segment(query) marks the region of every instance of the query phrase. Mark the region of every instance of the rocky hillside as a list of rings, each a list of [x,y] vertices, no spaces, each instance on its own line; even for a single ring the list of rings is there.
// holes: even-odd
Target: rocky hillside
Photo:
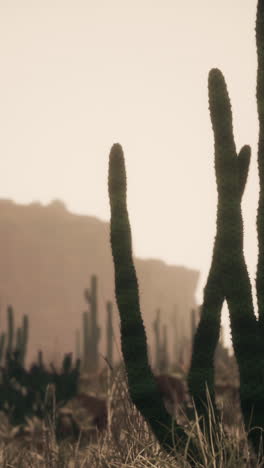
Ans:
[[[105,337],[104,328],[106,313],[105,304],[108,299],[114,301],[114,280],[112,259],[109,240],[109,224],[94,217],[77,215],[69,212],[62,202],[55,201],[46,207],[36,202],[29,205],[18,205],[9,200],[0,200],[0,329],[4,330],[6,322],[6,305],[13,304],[17,325],[24,313],[28,313],[30,320],[29,361],[35,358],[38,349],[42,349],[47,360],[55,359],[63,352],[75,350],[75,330],[82,327],[82,313],[87,307],[83,292],[85,288],[90,286],[90,278],[92,274],[98,275],[99,322],[102,327],[101,352],[105,353]],[[180,333],[189,335],[189,327],[190,309],[196,305],[195,293],[200,272],[181,267],[168,265],[158,260],[134,259],[139,280],[142,310],[150,343],[152,343],[152,323],[157,307],[161,308],[163,321],[169,324],[173,313],[177,314]],[[116,312],[116,326],[117,342],[119,344],[118,317]],[[170,326],[170,335],[174,330]]]

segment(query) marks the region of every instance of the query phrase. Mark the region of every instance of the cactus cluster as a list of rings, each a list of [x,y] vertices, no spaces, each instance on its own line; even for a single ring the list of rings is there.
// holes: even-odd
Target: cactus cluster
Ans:
[[[0,410],[5,412],[8,416],[10,423],[15,425],[25,423],[27,417],[36,416],[43,419],[47,410],[46,397],[46,393],[49,385],[53,384],[55,389],[56,403],[58,406],[63,405],[77,394],[80,370],[80,362],[78,359],[73,367],[71,354],[66,354],[64,357],[61,370],[59,371],[51,364],[49,369],[43,365],[42,353],[38,353],[38,362],[31,365],[29,370],[25,369],[20,360],[18,351],[14,351],[6,355],[5,363],[0,372],[1,379],[0,384]]]
[[[96,275],[92,275],[91,280],[91,285],[90,289],[85,289],[84,295],[89,307],[89,309],[83,312],[82,321],[82,335],[79,330],[76,330],[76,357],[81,359],[82,363],[82,371],[86,373],[96,373],[99,369],[99,359],[100,355],[99,350],[99,344],[102,332],[101,328],[98,324],[98,300],[97,296],[98,284],[98,279]],[[106,301],[106,350],[105,357],[109,365],[113,367],[113,342],[114,338],[113,319],[113,303],[110,301]]]
[[[7,308],[7,328],[6,332],[2,332],[0,336],[0,364],[5,360],[6,355],[12,355],[15,351],[22,366],[26,365],[25,364],[29,334],[29,320],[27,315],[25,314],[22,319],[22,326],[15,330],[15,326],[14,309],[10,304]]]
[[[160,373],[168,370],[169,364],[168,342],[167,329],[167,324],[161,324],[161,312],[158,308],[156,312],[156,317],[153,322],[152,325],[154,333],[155,358],[154,366],[157,372]]]
[[[211,265],[204,291],[200,320],[193,339],[193,349],[188,381],[189,388],[202,422],[201,429],[210,431],[207,400],[207,388],[210,394],[216,422],[218,418],[218,410],[216,405],[214,385],[215,381],[214,358],[220,334],[221,310],[225,299],[229,308],[233,346],[239,370],[240,384],[240,401],[245,426],[256,453],[264,454],[264,441],[262,435],[264,428],[264,346],[263,341],[264,319],[264,0],[258,0],[257,5],[256,34],[258,65],[257,76],[257,103],[259,122],[258,162],[260,189],[257,222],[258,245],[259,249],[256,284],[259,319],[255,317],[251,286],[243,253],[243,225],[241,203],[247,179],[251,150],[246,144],[237,152],[233,134],[231,106],[224,77],[219,69],[212,69],[209,74],[208,86],[209,92],[209,107],[214,135],[215,157],[215,170],[218,195],[216,235],[214,245]],[[170,418],[163,405],[150,368],[147,356],[147,340],[140,309],[137,279],[132,254],[131,234],[126,202],[126,176],[123,149],[118,143],[111,148],[109,163],[109,193],[111,212],[111,230],[110,239],[114,264],[116,296],[121,322],[121,341],[131,399],[149,424],[160,443],[166,450],[173,450],[173,440],[185,445],[187,437],[184,429],[175,422],[173,427]],[[190,441],[188,457],[191,465],[196,448]],[[195,457],[199,462],[199,454]]]

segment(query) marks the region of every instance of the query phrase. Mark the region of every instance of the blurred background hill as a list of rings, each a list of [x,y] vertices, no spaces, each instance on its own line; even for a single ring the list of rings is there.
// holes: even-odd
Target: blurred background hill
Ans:
[[[82,328],[82,312],[88,308],[84,296],[84,289],[90,286],[91,275],[95,274],[98,278],[99,325],[102,329],[99,351],[105,355],[106,344],[105,333],[106,309],[106,300],[114,301],[114,277],[109,238],[109,224],[91,216],[79,215],[69,212],[63,202],[56,200],[45,206],[36,202],[26,205],[17,204],[10,200],[1,199],[0,207],[0,330],[6,327],[6,308],[9,303],[14,307],[16,320],[20,322],[23,314],[28,314],[30,321],[30,330],[27,360],[31,362],[36,356],[38,349],[43,349],[45,359],[57,361],[63,353],[75,350],[75,331]],[[169,324],[173,323],[173,315],[177,316],[178,330],[181,336],[190,337],[190,309],[196,307],[195,295],[200,272],[182,266],[170,265],[156,259],[143,259],[136,258],[135,263],[139,282],[142,310],[151,347],[153,340],[152,324],[157,308],[161,309],[162,322]],[[118,319],[115,307],[115,331],[119,345]],[[169,349],[172,350],[172,339],[173,327],[169,326]]]

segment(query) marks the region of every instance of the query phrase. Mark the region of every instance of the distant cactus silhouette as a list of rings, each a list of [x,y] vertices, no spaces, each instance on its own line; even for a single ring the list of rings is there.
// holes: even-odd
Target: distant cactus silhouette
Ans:
[[[85,299],[89,305],[89,309],[88,313],[84,313],[84,339],[85,343],[84,348],[85,354],[84,358],[85,366],[85,370],[92,372],[97,371],[99,366],[99,351],[98,347],[101,334],[101,330],[98,324],[98,308],[97,293],[98,279],[96,275],[92,275],[91,280],[91,284],[90,288],[86,288],[84,292]]]

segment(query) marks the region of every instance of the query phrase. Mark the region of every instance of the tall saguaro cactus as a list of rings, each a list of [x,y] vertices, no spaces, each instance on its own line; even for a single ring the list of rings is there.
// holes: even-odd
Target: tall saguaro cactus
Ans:
[[[260,188],[257,218],[258,250],[258,259],[256,281],[256,287],[259,319],[257,320],[254,313],[250,281],[247,273],[243,256],[243,230],[241,224],[241,207],[236,205],[233,215],[232,224],[226,227],[232,234],[233,243],[227,246],[227,254],[235,259],[230,263],[229,274],[225,282],[225,293],[230,313],[232,337],[235,354],[238,364],[240,375],[240,390],[241,408],[246,426],[252,425],[249,435],[256,450],[260,449],[264,454],[264,445],[261,430],[264,430],[264,347],[263,340],[264,294],[263,290],[264,284],[264,4],[263,0],[258,0],[257,8],[256,31],[257,56],[258,60],[257,81],[257,104],[259,124],[258,164]],[[237,200],[233,194],[234,199],[233,204]],[[228,283],[231,278],[233,283]]]
[[[234,283],[230,275],[230,266],[233,262],[233,255],[237,255],[235,244],[236,242],[233,238],[233,228],[235,221],[240,223],[242,229],[242,219],[241,214],[238,210],[246,183],[250,156],[250,147],[244,146],[237,155],[233,136],[231,107],[225,83],[223,76],[219,70],[214,69],[209,72],[209,98],[211,117],[215,135],[215,166],[218,195],[217,218],[217,231],[215,239],[211,266],[205,288],[200,320],[194,339],[191,365],[188,377],[189,389],[194,398],[198,413],[206,416],[205,408],[206,398],[206,384],[208,387],[216,415],[217,413],[214,390],[214,356],[220,333],[221,311],[225,295],[224,284],[228,281]],[[227,246],[235,246],[231,256],[227,251]]]
[[[220,71],[216,69],[211,70],[209,77],[209,94],[210,110],[215,142],[215,166],[218,194],[217,232],[214,249],[214,256],[210,273],[218,271],[217,284],[219,295],[227,301],[230,315],[232,339],[240,377],[240,401],[244,421],[250,439],[256,452],[264,453],[264,446],[262,432],[264,428],[264,344],[263,340],[264,318],[264,0],[258,0],[257,8],[256,31],[257,55],[258,59],[257,82],[257,103],[259,122],[258,164],[260,187],[257,221],[258,245],[259,250],[257,267],[256,286],[259,319],[257,321],[254,311],[251,286],[243,253],[243,226],[241,206],[241,200],[247,176],[250,156],[250,149],[244,146],[237,156],[233,134],[231,108],[224,79]],[[190,389],[195,390],[198,379],[193,368],[198,367],[194,351],[193,356],[193,365],[189,377]],[[198,353],[200,343],[198,333],[195,338],[195,349]],[[205,301],[202,309],[201,322],[205,322]],[[212,321],[215,314],[212,309],[211,313]],[[218,254],[217,261],[214,266],[214,259]],[[214,322],[216,327],[218,319]]]
[[[126,203],[126,178],[124,158],[122,147],[118,144],[114,144],[110,152],[109,165],[109,194],[111,211],[110,236],[115,273],[115,293],[120,316],[121,334],[121,344],[128,380],[129,393],[133,402],[151,427],[162,447],[171,452],[175,446],[174,441],[183,449],[187,442],[187,436],[183,428],[175,421],[172,426],[172,419],[166,410],[148,361],[146,333],[140,309],[138,286],[135,268],[133,262],[131,233]],[[191,439],[190,443],[189,460],[192,465],[193,456],[198,457],[195,446]]]

